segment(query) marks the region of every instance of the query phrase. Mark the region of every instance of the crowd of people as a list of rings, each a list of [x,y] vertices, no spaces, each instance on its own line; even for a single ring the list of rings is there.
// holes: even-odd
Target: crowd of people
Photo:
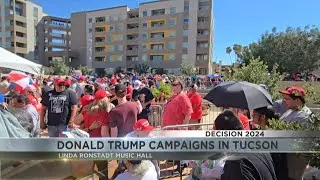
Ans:
[[[149,137],[153,128],[149,123],[150,107],[154,101],[165,103],[162,118],[161,127],[189,124],[200,124],[192,127],[201,129],[200,125],[202,118],[202,98],[198,92],[200,84],[188,78],[185,84],[185,78],[154,75],[137,76],[133,75],[127,75],[119,73],[108,78],[90,78],[85,76],[69,77],[50,76],[40,81],[34,80],[39,85],[30,85],[22,89],[5,76],[0,83],[0,99],[1,107],[16,117],[25,130],[33,137],[39,137],[41,133],[47,131],[49,137],[61,137],[62,133],[71,128],[79,128],[89,133],[90,137],[98,138],[113,137]],[[268,120],[275,118],[280,119],[288,123],[295,122],[302,124],[307,124],[312,116],[310,109],[306,106],[305,91],[299,87],[290,87],[280,92],[283,96],[282,100],[275,101],[274,106],[251,110],[228,107],[215,119],[213,129],[222,130],[235,130],[268,129]],[[245,155],[232,155],[232,159],[227,159],[220,173],[213,173],[212,178],[220,178],[221,180],[234,179],[273,179],[296,178],[287,173],[279,174],[275,167],[288,169],[289,164],[281,163],[278,156],[273,156],[269,154],[247,154]],[[154,161],[136,160],[132,161],[119,161],[119,166],[111,179],[137,179],[146,180],[159,179],[160,173],[158,162]],[[182,166],[180,161],[173,161],[176,166],[175,171],[182,173],[183,169],[189,165],[193,167],[192,179],[199,179],[203,176],[202,171],[196,170],[203,162],[198,164],[192,161]],[[159,87],[159,83],[165,83],[171,85],[173,96],[167,99],[162,92],[157,98],[150,89]],[[95,161],[94,163],[100,172],[99,179],[107,179],[108,171],[108,161]],[[180,130],[182,129],[178,127],[173,129]],[[182,130],[188,130],[190,128],[183,128]],[[11,100],[5,102],[6,98]],[[272,164],[282,164],[277,166]]]

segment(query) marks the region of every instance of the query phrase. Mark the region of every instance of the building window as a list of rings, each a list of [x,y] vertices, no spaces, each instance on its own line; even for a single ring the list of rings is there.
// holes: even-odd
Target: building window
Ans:
[[[114,52],[114,46],[112,44],[109,48],[110,53],[111,52]]]
[[[146,47],[147,49],[146,44],[142,44],[141,47],[142,49],[146,49]]]
[[[183,42],[182,45],[183,48],[188,49],[188,42]]]
[[[143,23],[143,28],[147,28],[148,24],[149,23],[144,22],[146,23]]]
[[[113,61],[113,56],[109,56],[109,61]]]
[[[123,16],[122,15],[118,15],[118,20],[123,20]]]
[[[111,42],[113,42],[113,36],[111,35],[108,36],[108,41]]]
[[[117,45],[117,51],[123,51],[123,46],[121,45]]]
[[[175,14],[176,12],[176,7],[171,7],[170,10],[170,14]]]
[[[123,35],[118,35],[118,41],[123,41]]]
[[[148,16],[147,11],[143,11],[143,17],[147,17]]]
[[[188,58],[188,54],[182,54],[182,61],[187,61]]]
[[[11,32],[10,31],[6,31],[5,34],[7,38],[10,37],[11,37]]]
[[[169,56],[169,60],[175,60],[175,55],[174,54],[170,54]]]
[[[189,5],[184,5],[184,12],[189,12]]]
[[[188,36],[188,30],[184,30],[183,32],[183,36]]]
[[[175,48],[175,42],[169,42],[168,47],[170,50],[174,50]]]
[[[111,22],[112,21],[114,20],[114,16],[110,16],[109,18]]]
[[[124,30],[123,29],[123,25],[122,24],[118,24],[117,29],[120,31]]]
[[[164,56],[162,55],[152,55],[150,59],[154,61],[162,61]]]
[[[89,18],[89,23],[92,23],[92,18]]]
[[[6,48],[8,48],[12,47],[12,46],[11,42],[6,42]]]
[[[114,26],[111,25],[109,28],[109,31],[112,32],[114,31]]]
[[[142,54],[142,59],[143,61],[147,61],[147,55],[145,53],[143,56]]]
[[[184,24],[187,25],[188,25],[189,21],[189,19],[187,18],[184,19]]]
[[[119,55],[117,59],[118,61],[122,61],[122,55]]]
[[[199,10],[201,11],[205,11],[209,10],[209,6],[199,6]]]
[[[197,60],[202,60],[207,61],[209,56],[207,55],[197,55]]]
[[[90,28],[88,29],[89,33],[92,33],[92,28]]]
[[[173,31],[172,30],[169,34],[170,37],[175,37],[175,32]]]
[[[170,26],[174,26],[176,22],[175,23],[175,19],[170,19],[168,22],[169,27]]]
[[[145,40],[143,39],[147,39],[147,34],[145,33],[142,34],[142,39]]]
[[[110,17],[108,16],[106,16],[105,19],[106,22],[110,21]]]

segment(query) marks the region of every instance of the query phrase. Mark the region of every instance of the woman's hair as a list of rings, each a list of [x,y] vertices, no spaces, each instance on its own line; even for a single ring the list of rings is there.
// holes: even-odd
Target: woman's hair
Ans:
[[[233,112],[229,110],[225,110],[225,111],[218,115],[218,116],[215,120],[215,126],[216,130],[243,130],[243,127],[240,121],[237,117]]]
[[[84,90],[85,88],[85,92],[91,95],[93,95],[94,91],[94,89],[92,85],[85,85]]]
[[[260,108],[253,110],[260,115],[264,115],[266,118],[266,120],[277,119],[279,119],[279,116],[275,114],[275,111],[271,108],[267,107],[264,107]]]
[[[105,111],[109,112],[114,106],[113,105],[109,100],[108,98],[103,98],[105,99],[97,100],[88,105],[88,109],[87,107],[89,113],[100,112]]]

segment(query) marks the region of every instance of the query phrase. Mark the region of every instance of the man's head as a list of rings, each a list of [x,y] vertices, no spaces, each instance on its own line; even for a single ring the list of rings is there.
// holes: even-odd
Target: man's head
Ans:
[[[233,112],[229,110],[225,110],[225,111],[218,115],[218,116],[215,120],[215,126],[216,130],[243,130],[243,127],[240,121],[237,117]]]
[[[65,80],[61,78],[56,78],[54,81],[55,90],[58,92],[63,92],[65,89]]]
[[[300,108],[298,107],[304,106],[305,104],[305,92],[303,88],[292,86],[293,87],[289,87],[285,90],[279,91],[282,95],[284,104],[288,109],[292,109],[295,110]]]
[[[196,93],[198,89],[198,86],[196,84],[192,84],[191,86],[190,84],[189,91],[191,93]]]
[[[142,83],[141,81],[137,80],[135,81],[134,81],[133,85],[133,89],[137,90],[141,89]]]
[[[172,85],[172,90],[174,95],[175,93],[175,95],[180,93],[180,91],[181,93],[183,89],[183,85],[181,81],[176,80],[174,81],[173,81],[171,85]]]
[[[12,106],[15,108],[23,108],[28,104],[30,104],[30,102],[28,98],[26,97],[28,96],[22,95],[14,95],[12,98],[11,103],[12,101]]]
[[[153,131],[153,127],[149,124],[148,120],[144,119],[139,119],[141,120],[138,120],[135,124],[133,128],[137,133],[137,136],[140,137],[148,137],[151,132]]]
[[[116,86],[115,84],[115,94],[117,98],[122,98],[126,97],[127,93],[127,89],[125,85],[121,84],[117,84]]]

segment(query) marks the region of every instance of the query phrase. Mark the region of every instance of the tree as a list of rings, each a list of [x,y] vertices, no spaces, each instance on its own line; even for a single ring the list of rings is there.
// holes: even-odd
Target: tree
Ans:
[[[115,74],[122,73],[124,72],[121,67],[116,67],[118,68],[115,68],[114,72]]]
[[[54,71],[54,70],[52,66],[50,67],[42,66],[40,70],[40,74],[46,75],[50,75],[55,72]]]
[[[81,71],[83,75],[87,75],[91,73],[92,72],[92,68],[91,70],[88,66],[84,66],[80,65],[78,69],[81,70]]]
[[[268,88],[271,95],[275,95],[276,94],[276,90],[277,82],[281,80],[281,76],[280,75],[277,71],[278,66],[276,64],[273,68],[269,74],[268,67],[262,60],[258,59],[251,59],[248,64],[243,66],[240,68],[234,69],[234,73],[230,75],[230,80],[246,81],[257,84],[265,84]]]
[[[155,74],[158,74],[162,75],[163,74],[167,74],[167,70],[166,70],[162,68],[156,68],[155,70]]]
[[[182,73],[188,76],[190,76],[194,74],[195,74],[196,70],[195,68],[194,68],[190,65],[183,63],[182,62],[180,70],[181,72]]]
[[[69,67],[67,66],[66,65],[63,61],[54,61],[53,64],[52,69],[53,67],[53,71],[55,75],[65,75],[69,74]]]
[[[134,71],[138,73],[139,74],[144,74],[149,73],[147,72],[151,69],[150,66],[149,66],[145,64],[136,64],[134,67]]]
[[[231,54],[232,50],[232,48],[231,47],[227,47],[226,49],[226,53],[229,55],[231,64],[232,64]]]
[[[247,46],[243,46],[235,44],[233,47],[235,53],[238,61],[248,64],[251,59],[260,57],[268,66],[271,71],[275,63],[279,65],[279,71],[282,73],[309,72],[314,70],[318,68],[320,64],[319,60],[320,58],[320,33],[319,28],[306,26],[305,28],[293,28],[289,27],[283,32],[278,32],[276,28],[273,28],[271,32],[264,33],[258,41],[250,44]]]

